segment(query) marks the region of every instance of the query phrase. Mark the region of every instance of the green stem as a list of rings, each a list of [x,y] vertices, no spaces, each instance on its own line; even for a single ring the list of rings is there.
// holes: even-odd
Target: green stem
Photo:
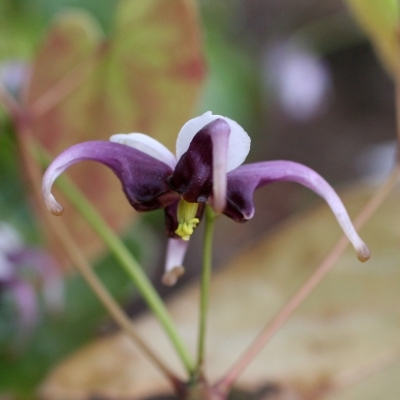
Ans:
[[[118,260],[141,294],[149,307],[159,321],[170,340],[187,371],[191,376],[194,371],[194,367],[192,359],[177,330],[163,301],[136,260],[117,235],[108,225],[83,194],[66,176],[61,176],[56,183],[71,203],[83,217],[87,221],[106,244],[110,250]],[[39,153],[38,158],[42,165],[48,165],[48,158],[43,148],[39,148]]]
[[[207,314],[209,302],[209,295],[210,281],[212,269],[212,253],[213,231],[215,219],[215,215],[211,207],[207,206],[206,208],[204,241],[203,254],[203,261],[201,279],[200,308],[199,335],[198,333],[198,348],[197,365],[198,373],[201,375],[205,354],[205,342],[207,319]]]

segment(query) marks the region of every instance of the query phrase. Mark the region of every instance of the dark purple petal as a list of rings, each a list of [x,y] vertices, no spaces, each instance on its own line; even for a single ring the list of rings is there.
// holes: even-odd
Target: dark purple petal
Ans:
[[[169,181],[171,188],[182,195],[185,200],[189,202],[206,202],[213,189],[213,142],[217,136],[221,138],[221,142],[227,144],[226,138],[229,136],[230,130],[228,123],[222,119],[216,119],[201,129],[193,138],[187,151],[180,158],[173,174]],[[223,160],[226,165],[226,154],[222,154]],[[223,182],[220,182],[220,186],[224,186]]]
[[[268,161],[243,165],[228,173],[227,206],[224,213],[233,219],[237,222],[241,222],[252,218],[254,214],[254,207],[253,196],[255,190],[264,185],[278,181],[292,181],[297,182],[314,190],[314,188],[310,187],[309,177],[313,176],[314,182],[316,177],[320,180],[324,180],[312,170],[300,164],[288,161]]]
[[[109,167],[121,181],[124,193],[132,206],[138,211],[149,211],[169,205],[179,197],[172,192],[167,183],[167,179],[172,175],[172,169],[166,164],[136,149],[122,144],[105,141],[91,141],[74,145],[63,152],[50,164],[43,178],[43,194],[47,208],[54,214],[58,215],[62,213],[63,208],[54,198],[51,193],[51,187],[56,178],[71,165],[81,161],[97,161]]]
[[[332,210],[343,230],[348,237],[356,251],[360,260],[364,261],[368,259],[370,255],[368,248],[360,238],[354,228],[343,204],[334,190],[321,176],[311,169],[303,165],[294,162],[286,161],[270,161],[244,165],[239,167],[228,174],[227,206],[224,212],[228,216],[239,222],[247,220],[253,217],[254,211],[253,194],[256,189],[266,184],[278,181],[291,181],[299,183],[315,192],[323,198],[328,204]]]
[[[178,226],[177,213],[177,209],[179,202],[179,200],[164,208],[165,223],[166,235],[171,238],[177,238],[179,237],[175,232]]]

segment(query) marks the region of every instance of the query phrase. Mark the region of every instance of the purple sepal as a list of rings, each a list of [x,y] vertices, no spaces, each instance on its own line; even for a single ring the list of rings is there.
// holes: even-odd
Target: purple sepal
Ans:
[[[227,206],[224,213],[239,223],[252,218],[254,214],[254,207],[253,196],[255,190],[264,185],[278,181],[289,181],[296,182],[312,190],[328,201],[327,196],[328,198],[342,203],[332,188],[321,176],[311,169],[301,164],[289,161],[279,161],[281,160],[255,163],[243,165],[228,173]]]
[[[340,225],[355,249],[360,260],[365,262],[370,256],[369,249],[361,239],[355,230],[344,206],[334,189],[317,173],[311,169],[303,165],[294,162],[286,161],[270,161],[244,165],[239,167],[228,174],[227,205],[224,212],[226,215],[238,222],[244,221],[250,219],[254,214],[253,192],[261,186],[277,181],[291,181],[296,182],[312,190],[322,197],[328,204]]]
[[[89,141],[72,146],[60,154],[49,166],[43,178],[43,194],[49,209],[58,211],[51,200],[51,186],[56,178],[71,165],[81,161],[97,161],[109,167],[121,181],[123,190],[130,204],[138,211],[149,211],[164,207],[175,201],[179,196],[170,189],[166,181],[172,174],[172,169],[166,164],[134,148],[122,144],[105,141]]]
[[[172,204],[164,208],[165,224],[165,232],[168,237],[173,238],[179,238],[179,237],[175,232],[178,227],[177,212],[179,201],[177,201]]]

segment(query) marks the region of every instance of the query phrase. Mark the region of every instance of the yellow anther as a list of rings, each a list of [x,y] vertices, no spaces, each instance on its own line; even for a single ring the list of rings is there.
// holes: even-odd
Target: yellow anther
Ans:
[[[188,241],[194,230],[201,220],[195,217],[197,212],[198,207],[198,203],[190,203],[182,199],[181,199],[178,206],[177,215],[178,223],[178,227],[175,232],[179,236],[184,240]]]

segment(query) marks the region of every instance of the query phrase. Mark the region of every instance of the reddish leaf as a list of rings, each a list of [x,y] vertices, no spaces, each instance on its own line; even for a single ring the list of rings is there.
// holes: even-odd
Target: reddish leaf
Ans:
[[[26,97],[27,107],[42,114],[33,121],[33,133],[54,156],[76,142],[97,139],[107,140],[114,133],[137,131],[152,135],[170,147],[174,144],[177,133],[185,121],[191,117],[204,74],[204,67],[200,35],[195,8],[192,0],[156,0],[149,2],[126,0],[119,3],[112,36],[107,41],[103,40],[90,16],[81,12],[63,14],[56,20],[34,62],[33,73]],[[131,221],[134,214],[124,198],[118,180],[102,167],[98,168],[90,164],[74,167],[71,172],[72,177],[104,216],[114,229],[120,230]],[[64,218],[76,236],[83,249],[87,250],[96,245],[97,241],[80,216],[67,206]],[[54,94],[65,93],[60,102],[46,112],[42,112]],[[62,205],[68,204],[58,193]]]

